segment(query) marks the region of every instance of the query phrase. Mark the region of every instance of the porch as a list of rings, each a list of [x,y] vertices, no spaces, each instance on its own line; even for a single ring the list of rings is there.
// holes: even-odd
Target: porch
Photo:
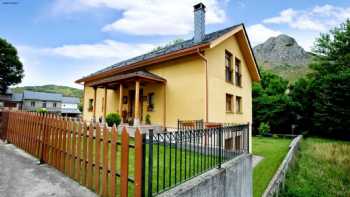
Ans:
[[[113,106],[112,112],[116,112],[120,115],[122,120],[121,125],[140,126],[145,124],[145,116],[151,114],[152,119],[159,125],[165,127],[166,125],[166,80],[163,78],[147,71],[136,71],[129,73],[121,74],[87,83],[86,86],[93,88],[93,120],[94,122],[99,119],[105,119],[108,114],[106,109],[111,107],[111,103],[108,102],[107,90],[113,90],[118,97],[113,100],[117,102],[116,106]],[[102,115],[97,116],[96,110],[97,106],[97,101],[100,99],[96,90],[101,88],[105,91],[102,97]]]

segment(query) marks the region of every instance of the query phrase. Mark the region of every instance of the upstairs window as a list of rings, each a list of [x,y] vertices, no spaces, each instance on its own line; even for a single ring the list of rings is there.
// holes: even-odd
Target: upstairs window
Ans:
[[[236,113],[242,113],[242,97],[238,96],[236,98]]]
[[[31,103],[31,107],[35,107],[35,102],[33,100]]]
[[[242,87],[242,83],[241,68],[241,61],[237,58],[235,58],[235,82],[236,86]]]
[[[88,107],[88,111],[91,112],[93,111],[93,104],[94,100],[93,99],[89,99]]]
[[[55,101],[53,104],[54,109],[55,108],[57,107],[57,103]]]
[[[233,112],[233,95],[229,94],[226,94],[226,112]]]
[[[232,57],[233,57],[231,53],[227,51],[225,51],[225,77],[227,82],[233,83],[233,72],[232,61]]]

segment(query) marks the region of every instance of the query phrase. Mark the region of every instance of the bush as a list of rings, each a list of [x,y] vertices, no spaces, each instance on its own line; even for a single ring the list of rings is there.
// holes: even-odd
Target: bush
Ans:
[[[40,108],[36,110],[37,113],[46,114],[48,113],[48,110],[45,108]]]
[[[148,113],[145,117],[145,123],[148,125],[152,124],[151,123],[150,117],[151,118],[149,114]]]
[[[270,132],[270,128],[269,123],[261,122],[258,129],[259,130],[259,134],[263,136],[265,136]]]
[[[109,127],[110,125],[110,127],[113,126],[115,124],[117,127],[121,122],[121,118],[119,114],[117,113],[111,113],[106,116],[106,121]]]

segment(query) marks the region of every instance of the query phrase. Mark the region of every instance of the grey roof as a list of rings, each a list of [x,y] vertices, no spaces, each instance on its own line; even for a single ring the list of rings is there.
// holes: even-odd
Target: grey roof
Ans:
[[[206,44],[212,41],[239,26],[243,24],[238,24],[218,31],[207,34],[206,34],[204,39],[200,42],[194,42],[193,38],[185,41],[168,46],[156,51],[154,51],[123,61],[120,62],[98,71],[87,76],[88,77],[89,77],[114,69],[114,68],[127,66],[132,64],[135,63],[153,58],[173,52],[184,49],[193,47],[197,45]]]
[[[80,102],[79,98],[75,97],[62,97],[62,103],[77,104],[81,103]]]
[[[36,92],[28,91],[24,91],[23,94],[23,100],[34,100],[51,101],[58,101],[58,102],[62,101],[62,94],[52,93]]]
[[[11,100],[15,102],[21,102],[23,98],[23,93],[15,93],[11,95],[13,96],[12,97]]]
[[[81,112],[77,109],[63,109],[62,108],[61,113],[68,114],[80,114]]]

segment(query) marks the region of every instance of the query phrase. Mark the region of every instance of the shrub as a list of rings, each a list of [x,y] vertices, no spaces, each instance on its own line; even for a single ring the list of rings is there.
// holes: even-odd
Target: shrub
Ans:
[[[37,113],[46,114],[48,113],[48,110],[45,108],[40,108],[36,110]]]
[[[151,118],[149,114],[148,113],[145,117],[145,123],[148,125],[152,124],[151,123],[150,117]]]
[[[119,114],[117,113],[111,113],[106,116],[106,121],[109,127],[110,125],[110,127],[113,126],[115,124],[117,127],[121,122],[121,118]]]
[[[265,136],[270,132],[270,128],[269,123],[263,122],[261,122],[258,129],[259,130],[259,134],[263,136]]]

